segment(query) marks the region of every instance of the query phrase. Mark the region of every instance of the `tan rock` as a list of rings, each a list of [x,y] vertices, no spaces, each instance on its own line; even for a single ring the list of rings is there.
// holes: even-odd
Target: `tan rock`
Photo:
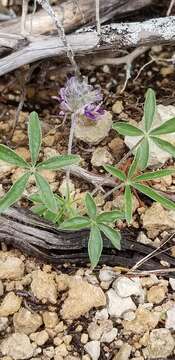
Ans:
[[[4,279],[15,280],[21,279],[24,273],[24,264],[22,260],[16,257],[10,256],[4,261],[0,260],[0,279]]]
[[[124,107],[123,106],[123,102],[119,100],[118,100],[113,104],[112,109],[113,113],[118,114],[119,114],[123,111]]]
[[[27,139],[27,137],[25,133],[22,131],[24,130],[18,129],[16,130],[15,130],[12,140],[12,142],[18,145],[22,145],[26,143]]]
[[[54,304],[56,303],[57,299],[57,293],[56,284],[54,280],[52,275],[40,270],[37,270],[32,273],[32,279],[31,288],[33,293],[39,300],[48,301]]]
[[[110,112],[104,111],[106,112],[102,115],[101,115],[98,121],[89,121],[82,119],[78,122],[77,123],[75,129],[75,137],[80,140],[81,140],[86,143],[93,144],[95,145],[101,142],[108,134],[111,128],[112,124],[112,116]]]
[[[60,355],[64,357],[67,355],[68,355],[68,351],[65,344],[63,343],[61,344],[55,348],[55,360],[57,359],[58,355]]]
[[[122,139],[119,137],[115,137],[115,138],[111,140],[111,141],[108,145],[112,152],[112,154],[117,161],[119,161],[122,157],[125,151],[125,145],[123,139]]]
[[[13,292],[9,292],[5,297],[2,302],[0,308],[0,317],[5,317],[13,314],[18,311],[21,305],[21,301],[22,301],[20,297],[15,295],[15,293]]]
[[[129,343],[124,343],[121,347],[119,351],[115,355],[113,358],[113,360],[128,360],[130,357],[131,352],[132,348],[131,345],[127,344]]]
[[[56,275],[55,280],[57,284],[57,288],[58,292],[64,291],[68,289],[71,277],[66,274],[62,274],[60,275]]]
[[[106,164],[112,164],[114,160],[112,156],[108,150],[104,147],[97,147],[93,153],[91,160],[91,164],[96,167],[100,167]]]
[[[30,161],[30,153],[28,149],[24,147],[19,147],[17,148],[16,148],[15,152],[25,160],[28,161]]]
[[[16,313],[13,317],[13,321],[16,332],[28,334],[34,333],[42,324],[42,317],[38,314],[35,311],[34,313],[25,308],[21,308],[18,313]]]
[[[144,308],[141,308],[141,307],[136,310],[136,315],[135,319],[131,320],[132,321],[126,320],[123,321],[124,332],[131,332],[133,333],[142,335],[143,334],[147,331],[155,328],[158,323],[160,318],[160,314],[157,312],[152,312]]]
[[[38,346],[42,346],[46,343],[49,338],[49,336],[46,330],[42,330],[42,331],[34,333],[30,335],[30,339],[35,342]]]
[[[2,296],[4,292],[4,288],[3,283],[0,279],[0,296]]]
[[[161,303],[164,299],[166,295],[166,292],[164,287],[160,285],[156,285],[154,286],[153,286],[148,290],[147,295],[148,302],[155,304],[157,304]]]
[[[160,328],[159,329],[155,329],[151,332],[149,337],[148,344],[147,348],[149,353],[149,358],[154,359],[160,359],[158,358],[165,359],[163,358],[167,359],[172,353],[175,346],[175,341],[173,337],[168,329]]]
[[[0,179],[5,178],[3,177],[7,176],[12,173],[12,172],[15,168],[15,166],[13,165],[11,165],[7,163],[4,161],[0,160]]]
[[[68,297],[65,301],[62,307],[61,312],[63,319],[76,319],[83,315],[87,312],[93,307],[98,308],[96,307],[104,306],[106,303],[106,298],[104,293],[100,287],[90,284],[86,281],[84,281],[80,278],[73,278],[69,285],[70,289],[69,290]]]
[[[174,214],[175,216],[175,211],[170,211],[166,210],[158,203],[153,203],[151,207],[147,209],[145,213],[142,217],[143,223],[143,227],[148,231],[149,237],[153,238],[157,236],[161,231],[171,229],[175,229],[175,222],[173,216]]]
[[[53,312],[46,311],[42,314],[43,316],[43,320],[45,327],[50,329],[55,328],[58,323],[59,320],[58,317],[57,313]]]
[[[3,355],[11,356],[13,360],[19,360],[28,359],[32,357],[33,356],[34,348],[29,339],[27,335],[23,334],[14,333],[4,340],[3,341],[1,344],[1,351]]]

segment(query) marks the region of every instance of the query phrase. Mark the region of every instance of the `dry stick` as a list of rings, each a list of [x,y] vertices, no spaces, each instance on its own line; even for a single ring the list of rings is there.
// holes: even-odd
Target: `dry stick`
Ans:
[[[162,242],[158,248],[154,250],[149,254],[142,259],[137,262],[129,271],[128,274],[132,273],[133,272],[137,269],[147,261],[151,259],[153,257],[158,253],[160,252],[158,250],[164,245],[168,242],[175,236],[175,231],[173,234],[164,241]]]
[[[26,19],[28,11],[28,1],[30,0],[22,0],[22,9],[21,24],[21,35],[26,36],[26,29],[25,31],[26,25]]]
[[[101,30],[100,19],[100,0],[95,0],[96,10],[96,25],[97,33],[100,37],[101,34]]]
[[[170,3],[169,7],[166,14],[168,16],[170,16],[172,9],[173,8],[175,4],[175,0],[171,0]]]

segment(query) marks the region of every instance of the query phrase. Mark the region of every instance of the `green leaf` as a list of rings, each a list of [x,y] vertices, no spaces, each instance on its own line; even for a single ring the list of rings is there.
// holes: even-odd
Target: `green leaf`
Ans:
[[[128,178],[131,178],[135,173],[139,166],[140,152],[140,148],[138,148],[138,149],[135,156],[134,155],[134,160],[133,160],[128,172]]]
[[[146,132],[148,132],[149,131],[151,127],[153,122],[156,109],[156,100],[155,93],[150,87],[147,91],[145,100],[144,109],[144,124]]]
[[[33,213],[38,215],[41,216],[43,215],[47,208],[46,209],[46,205],[42,204],[38,204],[33,206],[32,205],[31,209]]]
[[[21,168],[29,169],[30,167],[30,165],[20,156],[14,151],[12,150],[8,147],[4,145],[0,144],[0,160],[2,160],[10,164],[17,166]]]
[[[103,247],[103,243],[100,231],[98,227],[99,226],[93,225],[91,228],[89,240],[88,245],[88,252],[91,264],[94,269],[98,263],[101,256],[102,251]]]
[[[167,169],[157,170],[153,172],[147,172],[134,178],[134,182],[146,181],[155,179],[164,177],[165,176],[171,175],[175,173],[175,167],[173,170],[173,168],[171,169]]]
[[[144,170],[147,166],[149,158],[149,143],[148,139],[145,138],[141,144],[138,150],[137,150],[139,154],[139,163],[138,165],[141,170]]]
[[[61,156],[56,156],[52,157],[45,161],[44,161],[37,165],[37,168],[40,169],[56,170],[62,168],[69,166],[78,164],[80,161],[80,157],[76,155],[59,155]]]
[[[85,203],[88,215],[89,215],[89,217],[93,218],[95,217],[97,212],[96,205],[94,200],[90,194],[91,193],[87,193],[85,197]]]
[[[83,229],[89,227],[90,227],[90,221],[88,217],[82,216],[78,216],[64,221],[60,226],[59,228],[62,230],[78,230]]]
[[[126,176],[124,172],[111,165],[106,165],[104,166],[103,166],[105,170],[115,177],[119,178],[121,181],[125,181],[126,180]]]
[[[114,247],[118,249],[119,250],[121,250],[121,235],[119,231],[112,228],[111,227],[104,224],[100,224],[100,229],[109,240],[110,240]]]
[[[159,138],[151,136],[151,140],[160,148],[165,151],[169,153],[174,157],[175,157],[175,146],[169,143],[169,142]]]
[[[132,183],[133,187],[139,191],[155,201],[159,202],[160,203],[165,207],[172,210],[175,210],[175,203],[172,201],[161,195],[157,192],[149,187],[145,185],[136,183]]]
[[[109,223],[117,221],[119,219],[123,219],[125,216],[123,212],[119,210],[112,210],[114,211],[104,212],[98,215],[96,219],[97,223],[105,223],[105,222]]]
[[[13,185],[10,189],[5,195],[4,197],[0,199],[0,213],[4,212],[4,211],[20,199],[25,189],[30,176],[30,173],[26,173],[20,177]]]
[[[172,118],[163,123],[162,125],[154,129],[150,132],[150,135],[161,135],[170,133],[174,133],[175,131],[175,117],[173,118]]]
[[[30,200],[30,201],[38,203],[42,203],[42,201],[41,197],[39,193],[35,193],[31,195],[27,198]]]
[[[29,147],[31,156],[32,164],[35,165],[38,159],[39,154],[41,146],[42,138],[41,127],[38,115],[34,110],[30,115],[29,118],[28,129]]]
[[[48,210],[53,211],[51,212],[56,213],[58,210],[58,208],[56,200],[48,182],[47,181],[43,176],[36,172],[35,174],[35,178],[38,189],[40,193],[41,198],[44,204],[47,206]]]
[[[128,123],[121,122],[117,122],[113,124],[112,127],[114,129],[120,134],[126,136],[143,136],[144,134],[142,130]]]
[[[128,224],[130,224],[132,219],[132,194],[131,189],[129,185],[126,185],[125,190],[124,196],[125,208],[125,217],[127,221]]]

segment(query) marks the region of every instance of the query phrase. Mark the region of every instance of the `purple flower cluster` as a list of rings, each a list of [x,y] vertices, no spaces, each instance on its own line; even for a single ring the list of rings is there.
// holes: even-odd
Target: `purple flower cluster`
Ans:
[[[71,77],[63,88],[60,89],[60,94],[57,98],[60,102],[61,111],[59,115],[64,115],[68,113],[78,115],[84,115],[87,119],[94,120],[98,120],[99,116],[103,114],[104,110],[101,107],[101,103],[98,103],[102,101],[102,96],[99,90],[95,90],[92,86],[88,84],[87,79],[80,80],[76,77]]]

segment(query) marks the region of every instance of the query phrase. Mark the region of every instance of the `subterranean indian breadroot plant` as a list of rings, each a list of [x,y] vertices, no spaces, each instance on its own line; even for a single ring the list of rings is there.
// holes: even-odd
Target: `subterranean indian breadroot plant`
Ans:
[[[125,122],[117,122],[113,124],[113,128],[121,135],[133,136],[138,137],[138,141],[132,150],[135,155],[129,168],[126,173],[120,168],[121,162],[118,166],[106,165],[103,168],[116,179],[116,186],[113,191],[120,189],[124,191],[124,209],[120,210],[114,210],[107,212],[99,212],[91,193],[86,193],[84,201],[85,208],[83,217],[78,211],[75,200],[69,190],[69,183],[67,180],[67,191],[65,197],[53,193],[49,184],[42,174],[42,170],[45,169],[57,171],[65,168],[68,172],[69,166],[78,164],[80,160],[79,155],[70,155],[73,138],[72,126],[70,131],[71,135],[69,139],[68,155],[61,155],[52,157],[42,162],[38,162],[42,139],[40,122],[36,112],[32,112],[29,117],[28,128],[29,147],[31,158],[31,162],[27,162],[14,151],[4,145],[0,144],[0,159],[24,170],[23,174],[13,185],[3,198],[0,199],[0,214],[16,202],[21,198],[29,180],[30,176],[34,176],[38,192],[28,197],[34,204],[32,208],[33,212],[53,222],[59,229],[67,231],[77,231],[81,229],[89,229],[88,253],[93,268],[98,264],[103,248],[103,235],[109,240],[115,248],[120,249],[121,236],[119,231],[116,226],[119,219],[126,220],[129,225],[132,220],[132,198],[135,191],[143,194],[155,201],[159,202],[166,208],[175,210],[175,203],[164,196],[150,186],[150,181],[175,173],[175,168],[161,169],[143,172],[147,167],[150,150],[150,143],[153,142],[162,149],[168,152],[175,157],[175,147],[160,136],[169,133],[175,133],[175,118],[168,120],[162,125],[156,128],[154,126],[154,121],[156,110],[156,103],[155,94],[152,89],[148,89],[146,96],[144,108],[144,128],[142,129]],[[73,121],[73,130],[77,120],[82,121],[82,115],[90,121],[100,121],[100,116],[103,112],[101,106],[102,96],[98,90],[94,90],[92,86],[88,84],[86,79],[80,80],[72,76],[68,81],[65,87],[60,90],[60,95],[59,99],[61,107],[61,115],[70,116]],[[126,154],[123,161],[127,158]],[[128,153],[130,157],[131,151]]]

